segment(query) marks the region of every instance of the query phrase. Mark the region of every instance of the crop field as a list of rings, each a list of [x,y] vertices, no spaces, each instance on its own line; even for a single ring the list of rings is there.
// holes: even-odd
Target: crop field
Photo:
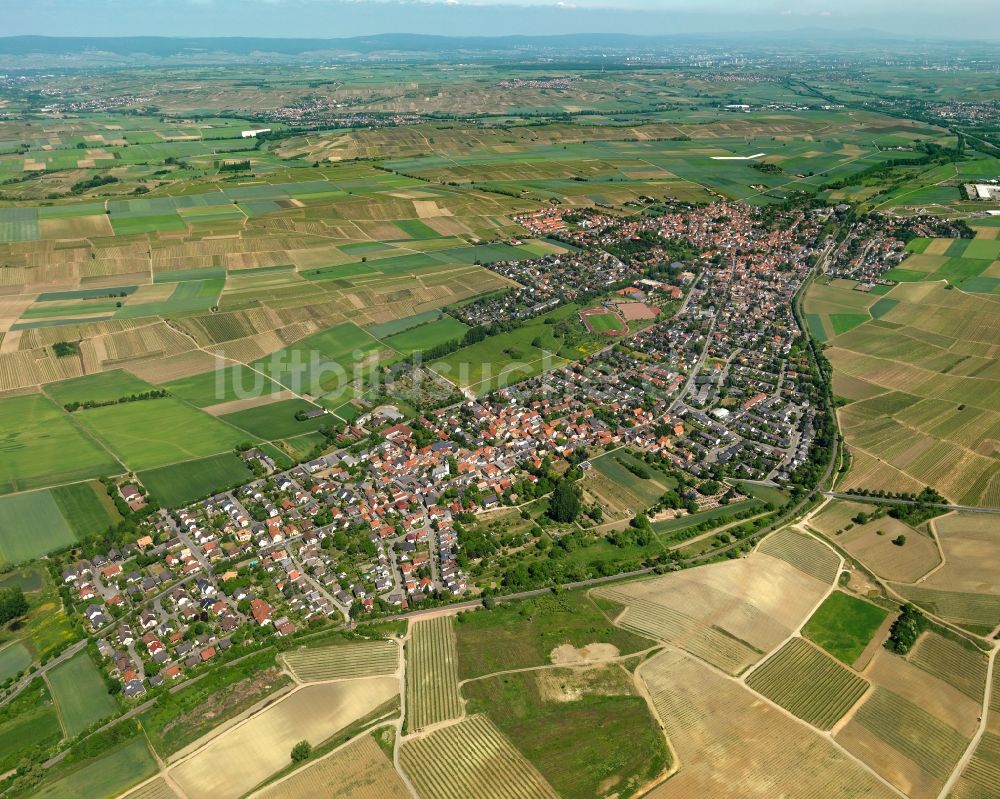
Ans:
[[[51,489],[51,493],[60,511],[75,535],[82,536],[105,531],[108,527],[116,524],[121,518],[102,484],[95,481],[82,483],[74,483]]]
[[[992,732],[985,732],[972,757],[950,795],[951,799],[990,799],[1000,781],[1000,735]]]
[[[62,514],[50,490],[43,490],[4,496],[0,496],[0,564],[15,563],[31,560],[52,551],[72,545],[76,540],[73,530]]]
[[[583,668],[560,668],[500,675],[466,683],[462,688],[471,714],[486,714],[564,799],[589,799],[603,794],[610,785],[625,796],[658,777],[670,765],[661,730],[652,718],[645,700],[639,696],[630,674],[616,664]],[[601,735],[579,735],[580,730],[600,728]]]
[[[82,424],[107,445],[131,470],[141,471],[199,458],[233,449],[249,438],[243,432],[172,398],[141,401],[90,409],[77,412]]]
[[[647,794],[652,799],[686,799],[703,796],[738,796],[742,799],[767,799],[788,794],[791,785],[795,796],[815,796],[827,799],[888,799],[897,795],[830,744],[822,735],[765,703],[741,685],[727,679],[685,654],[671,649],[642,664],[636,672],[645,683],[655,709],[680,760],[680,772]]]
[[[410,636],[406,646],[407,669],[406,676],[406,686],[407,730],[416,731],[436,723],[459,717],[462,713],[462,704],[458,689],[458,660],[453,621],[449,615],[416,622],[410,625]]]
[[[1000,594],[993,565],[1000,554],[1000,540],[997,535],[995,518],[989,515],[957,512],[933,519],[932,524],[945,555],[946,562],[943,567],[921,583],[924,587],[946,590],[985,594]]]
[[[758,552],[783,560],[810,576],[823,583],[832,584],[837,577],[841,561],[837,553],[812,536],[802,534],[790,528],[785,528],[765,538],[757,548]]]
[[[119,473],[124,469],[92,439],[79,430],[70,418],[47,398],[40,395],[0,398],[0,494]]]
[[[163,777],[158,777],[126,793],[121,799],[180,799]]]
[[[406,355],[419,351],[423,351],[454,340],[461,340],[468,328],[465,324],[449,316],[443,316],[439,319],[424,323],[410,329],[395,334],[382,339],[386,345]]]
[[[84,796],[90,799],[111,799],[129,787],[151,776],[156,770],[156,765],[143,739],[139,736],[111,752],[88,762],[81,767],[54,781],[45,783],[31,795],[40,799],[79,799]]]
[[[968,743],[968,738],[909,700],[886,688],[877,687],[837,736],[838,742],[900,788],[906,787],[909,795],[917,799],[935,795],[956,765]],[[908,764],[915,764],[923,779],[908,780]]]
[[[289,399],[264,404],[231,413],[223,414],[217,418],[245,431],[256,439],[269,440],[291,437],[314,431],[330,423],[330,419],[322,416],[312,419],[300,421],[295,418],[295,413],[315,410],[317,408],[304,400],[296,399]]]
[[[68,736],[72,738],[96,722],[115,713],[117,705],[108,693],[103,678],[89,655],[83,651],[69,660],[56,666],[46,674],[50,687]]]
[[[834,530],[830,537],[840,546],[881,577],[902,582],[913,582],[929,572],[941,563],[937,547],[932,538],[889,516],[883,517],[862,525],[849,521]],[[820,529],[831,526],[831,519],[842,517],[834,501],[811,520]],[[905,544],[900,546],[892,542],[900,535],[905,536]],[[858,503],[848,503],[853,507]]]
[[[517,750],[488,719],[478,714],[420,737],[407,739],[402,745],[401,764],[416,788],[420,799],[516,799],[558,799],[558,795],[539,772]]]
[[[190,799],[236,799],[290,762],[290,752],[295,743],[303,739],[316,746],[352,722],[363,717],[398,693],[398,680],[390,677],[375,677],[346,682],[307,685],[288,695],[245,721],[215,737],[191,755],[170,768],[170,776]]]
[[[1000,622],[1000,595],[972,593],[925,587],[924,585],[897,584],[890,584],[899,593],[915,604],[942,618],[979,634],[986,634],[994,629]]]
[[[0,683],[26,669],[32,662],[33,658],[29,650],[21,642],[15,641],[0,647]]]
[[[897,491],[917,491],[929,484],[958,504],[994,505],[1000,501],[1000,462],[990,447],[983,447],[983,440],[1000,436],[1000,417],[994,409],[1000,404],[1000,377],[990,350],[1000,343],[1000,309],[996,302],[978,295],[946,290],[941,283],[914,282],[897,285],[883,300],[892,302],[879,317],[830,339],[827,354],[835,370],[835,391],[855,401],[838,409],[840,423],[853,456],[852,467],[841,484],[843,488],[859,487]],[[873,386],[880,394],[857,390],[856,386]]]
[[[591,473],[586,475],[583,486],[589,491],[596,494],[611,504],[633,512],[645,510],[657,502],[664,493],[676,486],[676,482],[627,452],[619,450],[593,459]],[[625,464],[645,471],[650,477],[642,478],[630,471]]]
[[[926,631],[907,655],[908,662],[951,685],[975,701],[981,701],[985,690],[987,675],[987,661],[985,656],[980,652],[944,637],[933,631]]]
[[[621,655],[647,649],[654,642],[613,625],[592,600],[583,591],[566,591],[557,596],[544,596],[522,601],[503,603],[489,612],[462,613],[457,616],[455,625],[460,679],[469,679],[501,671],[550,664],[560,647],[570,646],[577,650],[596,644],[605,644]]]
[[[732,674],[738,674],[779,644],[798,626],[822,595],[826,586],[782,560],[755,552],[744,559],[719,563],[653,578],[596,590],[595,594],[627,606],[615,623],[646,636],[671,643]]]
[[[5,771],[17,767],[21,760],[35,747],[56,744],[63,738],[63,732],[48,689],[44,681],[39,679],[32,682],[13,700],[0,710],[0,765]]]
[[[869,686],[865,680],[805,640],[795,637],[748,676],[747,685],[791,712],[797,717],[822,730],[830,730],[865,693]]]
[[[279,393],[282,389],[271,381],[246,366],[238,364],[219,368],[170,381],[159,386],[172,394],[200,408],[204,408],[248,397],[262,397]]]
[[[334,753],[313,762],[284,779],[255,794],[253,799],[314,799],[322,795],[326,799],[409,799],[410,795],[393,765],[371,735],[365,735]]]
[[[181,507],[209,493],[234,487],[247,481],[253,475],[240,458],[230,451],[221,454],[169,465],[140,472],[139,478],[148,491],[165,507]]]
[[[290,670],[297,679],[306,682],[332,680],[392,674],[399,668],[399,648],[392,641],[373,641],[367,642],[347,643],[324,647],[306,648],[285,652],[282,657]]]
[[[801,629],[803,635],[842,662],[850,666],[858,659],[888,615],[887,611],[877,606],[840,591],[834,591],[820,606]]]

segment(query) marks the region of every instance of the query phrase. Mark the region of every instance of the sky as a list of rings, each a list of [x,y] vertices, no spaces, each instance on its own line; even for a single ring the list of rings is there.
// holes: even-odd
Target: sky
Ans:
[[[998,0],[963,0],[959,3],[942,3],[938,0],[0,0],[1,35],[123,36],[128,35],[325,37],[368,35],[379,33],[426,33],[456,35],[554,34],[608,32],[664,35],[678,33],[778,31],[820,27],[838,30],[877,29],[900,34],[946,38],[1000,39]]]

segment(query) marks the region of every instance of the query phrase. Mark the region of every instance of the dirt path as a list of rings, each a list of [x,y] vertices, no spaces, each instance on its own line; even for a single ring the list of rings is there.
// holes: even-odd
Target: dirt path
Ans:
[[[977,747],[988,727],[993,686],[993,677],[998,651],[998,644],[994,641],[989,657],[984,694],[978,730],[969,743],[964,754],[954,769],[938,795],[938,799],[946,799],[949,795],[974,755]]]

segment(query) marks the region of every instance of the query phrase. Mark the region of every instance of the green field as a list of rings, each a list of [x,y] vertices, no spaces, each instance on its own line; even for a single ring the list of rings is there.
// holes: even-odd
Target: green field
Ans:
[[[15,641],[0,648],[0,683],[26,669],[32,663],[32,657],[30,652],[22,643]]]
[[[199,458],[233,449],[249,438],[246,434],[173,398],[165,398],[126,403],[80,411],[74,415],[113,451],[131,470],[138,471]]]
[[[68,736],[74,737],[95,723],[115,713],[117,709],[116,703],[108,693],[103,678],[89,655],[84,650],[69,660],[48,671],[46,676]]]
[[[887,611],[872,604],[839,591],[834,591],[823,603],[803,627],[802,634],[845,664],[850,665],[856,661],[888,615]]]
[[[76,427],[71,419],[49,399],[40,395],[30,395],[0,399],[0,494],[118,473],[124,470],[100,445]]]
[[[35,679],[8,704],[0,709],[0,769],[7,770],[17,767],[20,761],[38,747],[46,747],[56,743],[63,737],[57,714],[47,687],[42,679]]]
[[[662,732],[651,716],[645,701],[638,695],[629,674],[615,665],[581,670],[561,669],[509,674],[467,682],[463,688],[469,713],[486,713],[563,798],[570,799],[591,799],[604,794],[604,785],[613,784],[617,794],[627,796],[666,770],[670,761]]]
[[[217,417],[245,431],[255,438],[266,440],[272,440],[291,437],[314,431],[331,423],[332,417],[324,416],[298,422],[294,415],[301,410],[307,412],[317,409],[312,403],[299,399],[288,399],[251,408]]]
[[[297,393],[316,396],[344,386],[359,372],[364,373],[366,369],[370,370],[369,357],[381,348],[380,343],[368,333],[350,322],[307,337],[296,344],[282,349],[265,358],[255,362],[252,366]]]
[[[45,387],[45,392],[61,406],[73,402],[103,402],[114,401],[131,395],[153,390],[153,386],[123,370],[112,370],[48,384]]]
[[[110,526],[117,524],[121,518],[102,484],[95,481],[67,484],[50,490],[61,513],[76,536],[84,536],[105,531]]]
[[[96,759],[91,760],[55,781],[43,784],[32,796],[40,799],[110,799],[156,772],[157,767],[143,738],[136,737],[118,748]]]
[[[222,454],[139,472],[139,478],[148,491],[163,507],[178,508],[209,494],[235,487],[251,479],[252,473],[240,458],[230,451]]]
[[[51,490],[42,490],[0,497],[0,564],[21,562],[33,559],[75,543],[76,539],[72,528],[63,516]]]
[[[244,365],[234,365],[165,383],[159,386],[173,395],[198,407],[206,407],[247,397],[251,397],[280,392],[281,387]]]
[[[437,320],[425,323],[383,339],[385,344],[402,353],[408,355],[418,351],[423,351],[444,343],[456,340],[461,340],[468,328],[465,324],[449,316],[444,316]]]
[[[599,608],[581,590],[502,604],[490,611],[459,614],[455,623],[460,679],[476,677],[504,670],[549,664],[552,649],[565,644],[582,647],[590,643],[610,643],[623,654],[646,649],[652,642],[613,625]]]
[[[592,314],[588,315],[587,320],[591,328],[595,333],[618,332],[623,332],[628,328],[617,314],[609,313]]]

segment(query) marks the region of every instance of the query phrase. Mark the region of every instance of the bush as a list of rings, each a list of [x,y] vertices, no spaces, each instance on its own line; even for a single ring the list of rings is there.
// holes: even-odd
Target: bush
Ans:
[[[291,751],[291,760],[296,763],[302,762],[309,758],[312,750],[312,745],[306,740],[302,740],[295,744]]]

